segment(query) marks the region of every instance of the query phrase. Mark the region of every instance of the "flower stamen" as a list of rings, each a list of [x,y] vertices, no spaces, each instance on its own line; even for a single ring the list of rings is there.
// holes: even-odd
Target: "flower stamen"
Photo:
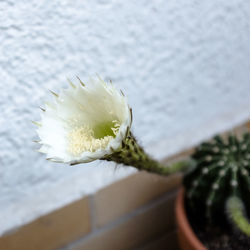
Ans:
[[[105,149],[109,143],[114,137],[110,135],[103,136],[102,138],[95,138],[93,129],[92,129],[87,126],[81,126],[72,130],[68,135],[68,150],[72,155],[77,156],[86,151],[90,152],[94,152],[99,149]],[[115,120],[111,122],[114,124],[111,128],[115,136],[118,132],[120,127],[119,121]]]

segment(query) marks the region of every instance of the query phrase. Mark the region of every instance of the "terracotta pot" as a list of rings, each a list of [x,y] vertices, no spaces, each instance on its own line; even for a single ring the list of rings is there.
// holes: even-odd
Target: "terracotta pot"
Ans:
[[[182,250],[207,250],[207,248],[202,244],[193,231],[188,221],[185,210],[184,205],[184,190],[182,187],[177,196],[175,211],[176,213],[176,218],[178,234],[179,244]]]

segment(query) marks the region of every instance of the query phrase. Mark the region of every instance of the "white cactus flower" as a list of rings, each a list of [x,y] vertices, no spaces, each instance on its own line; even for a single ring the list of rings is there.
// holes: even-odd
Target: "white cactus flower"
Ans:
[[[39,151],[43,153],[47,154],[47,159],[52,161],[73,164],[85,163],[99,159],[114,162],[128,166],[132,166],[140,170],[144,170],[162,175],[169,175],[175,172],[184,170],[187,166],[187,162],[176,162],[167,167],[163,165],[149,156],[138,143],[130,130],[132,121],[132,112],[123,93],[116,90],[112,83],[106,83],[99,77],[90,79],[86,86],[79,78],[79,84],[75,85],[70,82],[70,88],[62,90],[59,95],[52,93],[55,97],[54,101],[46,104],[45,109],[42,109],[41,122],[35,122],[38,127],[37,131],[40,138],[38,142],[42,145]]]
[[[99,77],[91,78],[85,85],[79,78],[79,84],[75,85],[70,82],[70,87],[61,91],[58,95],[54,93],[55,97],[54,102],[46,103],[45,109],[41,116],[41,122],[37,123],[39,125],[37,131],[42,145],[39,151],[46,154],[49,160],[73,164],[88,162],[98,159],[110,154],[121,147],[121,143],[127,135],[130,129],[132,120],[132,115],[131,110],[128,105],[126,97],[114,87],[112,83],[106,83]]]

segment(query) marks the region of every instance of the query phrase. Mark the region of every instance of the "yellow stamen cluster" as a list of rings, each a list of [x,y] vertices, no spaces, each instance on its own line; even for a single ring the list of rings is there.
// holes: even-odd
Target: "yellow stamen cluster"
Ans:
[[[108,135],[98,139],[94,137],[94,131],[90,128],[87,126],[82,126],[74,129],[68,134],[68,150],[71,154],[75,156],[79,156],[82,153],[87,151],[90,152],[94,152],[99,149],[105,149],[110,141],[115,137]],[[113,121],[115,127],[111,128],[115,136],[118,132],[120,127],[120,125],[117,120]]]

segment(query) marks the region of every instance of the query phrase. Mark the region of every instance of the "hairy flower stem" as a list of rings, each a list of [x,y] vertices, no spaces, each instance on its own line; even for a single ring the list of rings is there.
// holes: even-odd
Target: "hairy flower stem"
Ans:
[[[122,142],[121,147],[110,155],[108,155],[102,158],[103,160],[112,161],[126,165],[135,167],[140,170],[143,170],[161,175],[165,175],[166,176],[177,172],[186,170],[190,163],[183,161],[174,163],[168,166],[164,166],[164,165],[151,158],[150,156],[146,154],[142,147],[138,144],[135,138],[131,132],[128,132],[128,134]]]
[[[249,237],[250,237],[250,223],[247,217],[246,216],[244,205],[242,201],[238,197],[234,196],[230,198],[229,198],[226,205],[227,211],[227,212],[229,219],[232,223],[236,229],[245,235]]]

